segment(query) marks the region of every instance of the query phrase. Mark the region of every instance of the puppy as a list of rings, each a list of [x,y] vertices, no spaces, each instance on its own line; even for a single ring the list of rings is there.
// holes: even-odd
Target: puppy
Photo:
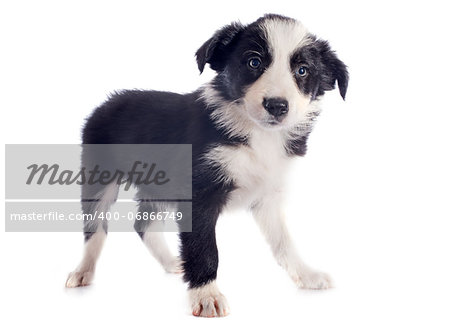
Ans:
[[[285,175],[290,160],[297,156],[305,156],[308,137],[320,112],[319,101],[326,91],[334,90],[337,81],[341,97],[345,98],[348,82],[347,68],[330,48],[328,43],[309,33],[301,23],[291,18],[269,14],[248,25],[233,23],[220,29],[197,50],[196,57],[199,70],[203,71],[207,63],[217,74],[213,80],[192,93],[182,95],[165,92],[130,90],[117,93],[92,113],[83,129],[83,144],[192,144],[192,232],[180,232],[181,249],[179,259],[171,255],[161,233],[137,226],[137,230],[146,246],[168,272],[182,272],[187,284],[193,315],[209,317],[225,316],[229,311],[226,300],[216,285],[218,257],[215,235],[216,220],[224,210],[238,207],[250,209],[270,245],[276,260],[288,273],[300,288],[313,289],[325,289],[331,287],[331,280],[326,274],[313,270],[300,259],[294,248],[284,222],[283,213],[280,208],[283,190],[281,177]],[[85,255],[78,268],[68,276],[66,287],[74,287],[91,284],[96,262],[106,236],[105,223],[85,229]],[[85,213],[108,209],[117,197],[119,185],[109,185],[98,192],[99,199],[94,208],[84,209]],[[140,205],[140,211],[164,209],[164,205]]]

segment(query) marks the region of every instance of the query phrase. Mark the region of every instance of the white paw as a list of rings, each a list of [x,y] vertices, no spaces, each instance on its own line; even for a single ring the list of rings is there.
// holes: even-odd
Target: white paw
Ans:
[[[91,284],[94,276],[94,272],[92,271],[74,271],[69,274],[67,279],[65,285],[68,288],[72,288],[82,286],[86,286]]]
[[[328,274],[320,272],[312,271],[303,271],[294,278],[294,280],[300,288],[305,289],[309,289],[320,290],[332,288],[333,286],[331,278]]]
[[[163,267],[167,273],[170,273],[179,274],[183,273],[182,261],[181,260],[179,257],[172,257],[174,258],[164,264]]]
[[[200,288],[195,288],[189,290],[192,312],[193,316],[208,317],[221,317],[225,316],[229,314],[229,309],[228,304],[224,295],[220,293],[214,281],[213,281]]]

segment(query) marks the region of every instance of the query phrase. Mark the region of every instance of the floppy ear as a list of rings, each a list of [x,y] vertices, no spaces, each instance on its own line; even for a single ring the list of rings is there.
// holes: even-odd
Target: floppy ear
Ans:
[[[345,100],[348,84],[349,76],[346,65],[342,61],[338,59],[334,51],[332,51],[327,41],[317,40],[317,45],[322,66],[325,72],[323,72],[324,80],[321,82],[323,91],[335,89],[335,82],[337,81],[341,97]]]
[[[239,23],[233,23],[226,26],[219,30],[207,41],[197,50],[196,54],[197,64],[201,74],[204,69],[206,63],[209,63],[211,68],[214,70],[219,71],[223,70],[227,54],[229,50],[229,47],[238,34],[244,30],[244,26]]]

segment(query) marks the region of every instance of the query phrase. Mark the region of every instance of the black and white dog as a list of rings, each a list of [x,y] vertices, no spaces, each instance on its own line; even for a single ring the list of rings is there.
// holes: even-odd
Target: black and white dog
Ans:
[[[284,223],[283,213],[280,208],[283,192],[281,176],[285,174],[291,158],[305,155],[308,136],[319,113],[319,101],[326,91],[334,89],[337,80],[341,97],[345,97],[348,81],[348,74],[345,64],[339,60],[326,42],[309,33],[301,23],[291,18],[269,14],[248,25],[234,23],[220,29],[198,49],[196,55],[199,71],[203,71],[207,63],[218,73],[211,82],[191,93],[183,95],[165,92],[129,90],[118,93],[94,111],[83,129],[83,144],[192,144],[192,232],[180,232],[181,250],[179,259],[171,255],[161,233],[148,230],[138,232],[147,247],[168,272],[183,272],[188,289],[193,315],[210,317],[227,315],[228,309],[225,297],[220,293],[215,281],[218,267],[218,253],[215,236],[215,225],[220,214],[226,209],[241,207],[250,209],[266,237],[276,259],[300,288],[325,289],[331,286],[330,278],[325,274],[314,270],[302,262],[294,248]],[[70,274],[66,283],[67,288],[91,284],[96,262],[106,236],[106,228],[99,225],[95,232],[86,232],[85,255],[78,268]],[[110,185],[101,192],[96,208],[107,210],[117,197],[118,185]]]

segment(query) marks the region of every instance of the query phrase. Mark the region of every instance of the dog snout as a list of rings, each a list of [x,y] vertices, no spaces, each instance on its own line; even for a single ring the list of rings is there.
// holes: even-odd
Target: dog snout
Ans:
[[[263,101],[263,107],[272,115],[278,120],[279,120],[286,115],[289,109],[288,101],[282,98],[264,98]]]

